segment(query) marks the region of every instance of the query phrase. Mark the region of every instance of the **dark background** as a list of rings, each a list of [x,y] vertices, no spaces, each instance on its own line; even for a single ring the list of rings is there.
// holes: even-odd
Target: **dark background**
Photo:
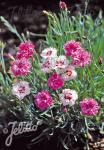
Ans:
[[[44,34],[47,32],[48,20],[46,16],[41,12],[44,10],[48,10],[56,12],[56,13],[59,12],[59,0],[0,0],[0,16],[4,16],[12,25],[15,25],[18,31],[18,32],[23,33],[27,31],[27,30],[31,32],[40,34]],[[6,41],[8,45],[8,49],[11,51],[12,47],[19,44],[19,42],[15,35],[11,34],[8,30],[9,29],[4,28],[3,24],[0,23],[0,40]],[[104,0],[90,0],[90,3],[88,8],[88,12],[92,14],[93,18],[97,16],[100,9],[104,10]],[[72,13],[73,14],[80,10],[83,11],[84,9],[84,4],[85,0],[64,0],[66,3],[68,8]],[[44,38],[42,37],[36,37],[32,36],[31,39],[33,42],[37,42],[39,40]]]

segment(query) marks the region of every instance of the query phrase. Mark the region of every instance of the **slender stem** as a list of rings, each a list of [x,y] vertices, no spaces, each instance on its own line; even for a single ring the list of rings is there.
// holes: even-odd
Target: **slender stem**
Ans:
[[[5,45],[1,44],[1,58],[2,64],[2,68],[4,72],[4,74],[6,74],[6,70],[4,58],[4,51]]]
[[[46,37],[46,34],[40,34],[30,32],[28,33],[32,36],[41,37]]]
[[[86,0],[85,3],[85,5],[84,16],[86,15],[89,2],[89,0]]]
[[[86,129],[87,139],[88,137],[88,133],[89,135],[88,129],[88,125],[87,118],[85,116],[85,121]],[[87,146],[87,150],[90,150],[89,143],[88,142],[88,138],[86,141]]]

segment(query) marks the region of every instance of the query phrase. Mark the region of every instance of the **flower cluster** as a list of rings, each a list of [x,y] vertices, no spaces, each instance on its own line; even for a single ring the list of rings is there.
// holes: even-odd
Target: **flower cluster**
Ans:
[[[54,48],[46,48],[48,49],[44,49],[41,54],[42,60],[42,62],[40,66],[41,66],[41,70],[46,73],[51,73],[55,71],[58,75],[59,76],[60,74],[60,78],[62,78],[64,83],[64,81],[66,81],[74,79],[77,77],[77,72],[75,71],[75,67],[71,65],[70,66],[67,58],[65,55],[63,55],[57,56],[57,50]]]
[[[43,50],[40,55],[42,57],[42,61],[40,65],[42,71],[46,74],[48,74],[47,85],[48,90],[41,89],[43,90],[34,95],[34,102],[37,107],[38,108],[42,110],[42,111],[53,105],[54,101],[54,99],[51,95],[49,91],[52,90],[57,92],[59,104],[63,105],[64,109],[67,106],[73,106],[78,98],[78,94],[76,90],[67,88],[64,88],[66,82],[71,80],[75,80],[77,76],[77,71],[76,73],[75,67],[82,67],[90,64],[91,60],[91,54],[85,50],[81,47],[81,43],[73,40],[69,41],[64,44],[64,48],[66,52],[66,56],[64,55],[57,55],[59,51],[55,48],[50,47]],[[11,69],[12,67],[12,71],[15,76],[23,76],[28,74],[30,69],[31,65],[29,61],[29,58],[33,56],[34,52],[34,45],[31,43],[26,41],[26,42],[20,44],[19,49],[18,53],[17,51],[16,59],[13,63]],[[80,102],[81,112],[81,114],[89,116],[98,114],[99,107],[98,103],[92,98],[86,98]],[[21,81],[14,84],[12,90],[13,95],[16,95],[19,99],[23,99],[25,96],[30,94],[30,90],[29,83],[25,81]],[[71,57],[73,62],[69,63],[69,62],[67,58],[67,57]]]
[[[91,62],[91,54],[83,48],[82,48],[80,43],[73,40],[69,41],[64,44],[64,48],[66,52],[66,55],[71,57],[72,59],[72,60],[71,64],[75,66],[76,67],[83,67],[90,64]]]
[[[32,33],[28,36],[24,37],[20,35],[19,37],[22,42],[18,45],[16,54],[15,58],[10,54],[4,53],[5,44],[1,43],[0,49],[1,53],[0,58],[1,62],[0,63],[1,68],[0,79],[0,103],[5,102],[3,106],[3,111],[7,105],[7,113],[11,114],[11,117],[15,115],[15,119],[22,120],[27,120],[26,123],[30,120],[34,128],[35,126],[37,131],[39,129],[40,131],[36,133],[35,138],[31,141],[30,145],[37,143],[47,138],[49,139],[57,132],[58,142],[63,145],[64,149],[68,149],[73,148],[77,149],[78,147],[74,146],[74,143],[78,143],[77,139],[80,139],[83,145],[83,148],[79,148],[80,150],[84,148],[88,149],[92,148],[89,142],[89,132],[91,129],[98,130],[102,135],[102,126],[104,115],[103,107],[104,99],[104,86],[103,88],[104,80],[104,63],[103,52],[104,46],[103,42],[104,36],[103,24],[97,25],[95,29],[96,20],[99,20],[99,15],[94,21],[90,14],[87,15],[87,13],[83,16],[81,12],[73,16],[71,10],[68,9],[69,5],[66,0],[60,0],[58,6],[59,4],[60,11],[58,15],[51,12],[43,11],[44,15],[48,18],[49,24],[48,22],[47,34],[45,34],[45,38],[36,42],[37,48],[35,53],[35,45],[27,38],[29,37],[31,38]],[[6,27],[10,27],[11,31],[15,29],[1,16],[0,19]],[[9,72],[7,72],[8,68],[5,65],[5,59],[3,59],[3,56],[9,59],[11,66]],[[7,125],[8,119],[4,118],[0,125]],[[7,101],[4,95],[5,94],[10,101]],[[4,116],[1,115],[1,121]],[[39,35],[33,34],[38,37]],[[94,31],[91,33],[89,32]],[[4,119],[6,122],[5,124]]]
[[[18,48],[18,51],[16,55],[16,59],[13,63],[11,67],[11,69],[12,73],[16,76],[23,76],[27,75],[30,71],[29,71],[31,67],[31,65],[29,61],[29,58],[33,56],[34,52],[34,50],[35,46],[30,42],[28,41],[24,41],[26,42],[21,43]]]

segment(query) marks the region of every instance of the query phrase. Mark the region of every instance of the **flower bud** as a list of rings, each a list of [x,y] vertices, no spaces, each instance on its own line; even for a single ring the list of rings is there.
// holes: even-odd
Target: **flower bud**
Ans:
[[[65,2],[61,1],[60,0],[59,6],[62,10],[63,9],[67,8],[67,6]]]
[[[102,65],[103,61],[102,57],[99,57],[98,61],[99,65]]]

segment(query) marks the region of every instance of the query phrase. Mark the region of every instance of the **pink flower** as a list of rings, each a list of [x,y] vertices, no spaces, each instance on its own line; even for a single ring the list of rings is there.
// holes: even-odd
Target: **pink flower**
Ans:
[[[55,90],[60,89],[63,85],[64,87],[64,82],[62,77],[59,75],[55,73],[55,74],[52,75],[48,80],[48,85],[51,89]]]
[[[53,58],[57,56],[57,50],[55,48],[49,47],[51,48],[47,48],[42,51],[41,56],[41,57],[46,58]]]
[[[83,67],[90,64],[91,62],[91,54],[85,50],[84,49],[80,49],[76,51],[78,52],[77,53],[73,55],[71,64],[75,66],[76,67]]]
[[[17,96],[18,99],[22,100],[25,96],[30,94],[30,90],[29,83],[25,81],[22,81],[18,82],[14,84],[13,85],[12,90],[12,94]]]
[[[19,50],[16,55],[16,58],[19,59],[24,57],[28,59],[28,58],[32,57],[34,53],[34,49],[35,47],[31,42],[27,41],[24,42],[19,45]]]
[[[67,56],[61,55],[58,57],[57,57],[54,59],[53,59],[52,63],[53,61],[52,65],[53,63],[53,69],[55,69],[58,74],[59,72],[59,74],[63,72],[63,68],[64,70],[68,65],[68,61],[66,57]]]
[[[97,102],[97,101],[92,98],[86,98],[80,102],[81,112],[82,114],[88,116],[92,116],[97,114],[100,107],[99,106]]]
[[[62,10],[63,9],[67,8],[67,6],[65,2],[61,1],[60,0],[59,6]]]
[[[20,59],[16,59],[13,63],[11,67],[11,70],[15,76],[23,76],[27,75],[30,71],[29,70],[31,66],[30,61],[29,63],[28,59],[24,58]]]
[[[66,68],[65,69],[62,75],[62,76],[65,81],[70,81],[68,80],[76,79],[77,75],[77,72],[76,72],[74,67],[73,66],[69,66]]]
[[[64,44],[64,48],[66,52],[67,57],[68,56],[73,56],[73,54],[75,54],[78,49],[81,48],[81,44],[80,43],[73,40],[69,41],[68,41]]]
[[[76,91],[74,90],[68,89],[64,89],[60,95],[59,93],[59,97],[64,106],[69,105],[71,106],[75,104],[75,102],[78,98],[78,95]]]
[[[66,51],[66,55],[71,57],[72,59],[72,60],[71,64],[76,67],[83,67],[90,64],[91,62],[91,54],[82,48],[80,43],[73,40],[69,41],[64,44],[64,48]]]
[[[43,62],[41,64],[41,68],[43,72],[48,73],[52,72],[52,59],[46,58],[48,59],[43,60]]]
[[[44,110],[48,108],[48,107],[52,105],[53,101],[52,97],[51,96],[48,91],[41,91],[40,93],[39,91],[37,95],[35,95],[35,102],[36,106],[42,110]]]

